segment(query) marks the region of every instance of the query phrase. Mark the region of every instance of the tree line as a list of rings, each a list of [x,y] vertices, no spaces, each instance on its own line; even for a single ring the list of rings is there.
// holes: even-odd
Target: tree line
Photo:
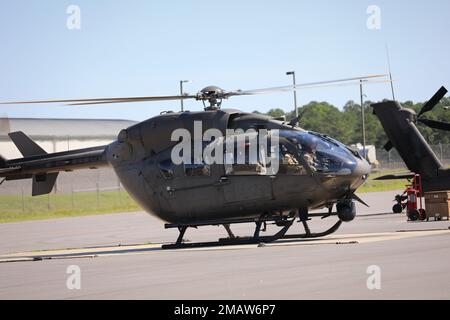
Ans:
[[[312,101],[298,109],[299,114],[304,113],[299,126],[306,130],[314,131],[326,134],[348,145],[358,143],[362,143],[362,120],[361,105],[349,100],[341,110],[335,106],[325,102]],[[378,148],[382,148],[388,140],[379,120],[373,113],[371,106],[374,102],[368,101],[364,103],[364,112],[366,143],[368,145],[374,145]],[[420,124],[416,125],[429,144],[450,144],[450,132],[432,129]],[[450,122],[450,109],[447,111],[446,107],[450,107],[450,98],[445,98],[430,112],[426,113],[425,118]],[[273,108],[264,114],[274,117],[281,117],[285,116],[288,121],[295,117],[295,111],[288,112],[280,108]],[[403,107],[410,108],[418,112],[422,107],[424,103],[415,103],[411,101],[401,103]],[[253,113],[260,113],[257,110]]]

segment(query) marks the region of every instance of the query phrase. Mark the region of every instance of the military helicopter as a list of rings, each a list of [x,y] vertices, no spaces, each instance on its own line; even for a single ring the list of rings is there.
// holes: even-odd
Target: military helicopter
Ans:
[[[151,96],[124,98],[108,98],[6,102],[2,104],[44,103],[59,103],[71,105],[86,105],[193,99],[204,103],[204,112],[166,112],[120,131],[116,141],[104,146],[48,154],[22,132],[11,132],[9,136],[22,154],[24,158],[8,160],[0,157],[0,177],[5,181],[24,179],[32,179],[32,196],[51,193],[59,172],[88,168],[94,169],[103,166],[111,166],[130,195],[143,209],[165,221],[165,228],[178,228],[179,235],[175,243],[162,248],[181,248],[206,245],[225,245],[245,243],[268,243],[279,239],[320,237],[333,233],[345,222],[353,220],[356,214],[354,200],[366,204],[354,193],[366,180],[370,172],[370,165],[358,152],[328,136],[320,133],[307,131],[298,127],[299,118],[288,122],[272,118],[268,116],[231,109],[221,109],[222,101],[231,97],[289,91],[335,85],[339,86],[358,84],[363,79],[367,82],[375,82],[385,74],[262,89],[227,91],[215,86],[206,87],[195,95]],[[183,239],[187,229],[209,225],[223,226],[230,237],[207,243],[186,243]],[[325,218],[336,215],[338,220],[330,229],[317,233],[311,232],[307,222],[313,217]],[[254,234],[248,237],[236,237],[230,228],[231,224],[256,223]],[[189,154],[189,150],[180,148],[182,134],[174,137],[174,132],[178,129],[191,136],[184,145],[193,147],[200,156],[194,159],[196,152]],[[302,223],[305,231],[299,234],[286,234],[297,219]],[[276,234],[265,236],[259,234],[264,231],[269,223],[281,228]],[[328,213],[310,213],[312,209],[328,208]],[[174,161],[175,148],[182,161]],[[215,133],[205,138],[212,129]],[[207,150],[214,150],[204,157]]]
[[[375,114],[379,119],[384,129],[389,140],[384,147],[387,152],[394,148],[396,149],[410,171],[406,173],[394,174],[378,177],[377,180],[411,179],[417,174],[421,174],[422,188],[424,192],[437,191],[445,191],[450,189],[450,170],[443,165],[423,136],[418,129],[416,125],[423,125],[437,130],[450,131],[450,123],[424,118],[423,115],[433,110],[449,91],[443,85],[434,95],[431,99],[426,102],[418,113],[411,109],[403,107],[397,101],[386,101],[372,105]]]

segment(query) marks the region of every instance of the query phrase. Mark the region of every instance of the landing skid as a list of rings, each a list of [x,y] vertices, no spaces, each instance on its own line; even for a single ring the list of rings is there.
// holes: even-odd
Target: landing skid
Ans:
[[[274,218],[242,219],[237,220],[217,221],[204,222],[199,224],[166,224],[164,228],[178,228],[179,234],[176,243],[172,244],[163,245],[161,249],[173,249],[194,248],[209,247],[226,246],[248,244],[259,244],[270,243],[282,239],[302,239],[323,237],[333,233],[338,230],[342,223],[342,220],[337,221],[331,228],[319,233],[313,233],[311,232],[306,219],[301,219],[300,221],[303,225],[305,232],[301,234],[286,234],[295,221],[295,218],[288,219],[279,217]],[[222,238],[214,242],[209,242],[189,243],[183,242],[183,238],[187,229],[207,225],[223,225],[225,228],[229,236],[228,238]],[[256,224],[253,236],[249,237],[236,237],[231,231],[230,225],[240,223],[254,223]],[[273,235],[267,236],[261,236],[260,231],[265,230],[267,222],[276,224],[282,228],[279,231]]]

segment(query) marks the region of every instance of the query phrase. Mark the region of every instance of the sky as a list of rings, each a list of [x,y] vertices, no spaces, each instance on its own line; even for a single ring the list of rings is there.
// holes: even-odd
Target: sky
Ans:
[[[195,93],[208,85],[216,85],[228,90],[261,88],[292,84],[285,71],[296,70],[297,83],[345,78],[387,72],[386,43],[389,47],[397,100],[427,101],[442,84],[450,88],[450,28],[450,1],[371,0],[315,1],[286,0],[268,1],[260,0],[232,1],[198,0],[134,1],[80,0],[0,0],[0,101],[43,99],[55,99],[140,96],[147,95],[170,95],[179,93],[179,80],[189,79],[194,82],[185,85],[185,92]],[[179,101],[73,107],[58,105],[0,105],[0,116],[18,117],[81,118],[99,118],[145,120],[165,110],[179,110]],[[244,111],[267,111],[272,108],[293,109],[293,93],[276,93],[247,97],[236,97],[224,102],[223,107],[240,109]],[[359,101],[359,87],[306,89],[298,92],[299,106],[312,101],[326,101],[340,108],[349,100]],[[366,100],[376,101],[391,97],[390,86],[385,84],[374,84],[365,87]],[[74,16],[66,11],[73,4],[80,9],[80,29],[69,29],[67,24]],[[186,109],[193,111],[203,109],[200,102],[185,102]],[[379,16],[367,9],[375,5],[379,10]]]

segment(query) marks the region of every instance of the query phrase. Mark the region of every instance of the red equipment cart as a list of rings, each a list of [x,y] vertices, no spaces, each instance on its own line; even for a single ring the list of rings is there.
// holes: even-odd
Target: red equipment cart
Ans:
[[[406,185],[406,189],[404,193],[395,197],[395,201],[398,203],[393,207],[393,213],[400,213],[406,208],[407,217],[410,221],[425,220],[426,218],[425,209],[423,209],[423,197],[422,182],[421,175],[415,174],[413,178],[409,179],[410,184]]]

